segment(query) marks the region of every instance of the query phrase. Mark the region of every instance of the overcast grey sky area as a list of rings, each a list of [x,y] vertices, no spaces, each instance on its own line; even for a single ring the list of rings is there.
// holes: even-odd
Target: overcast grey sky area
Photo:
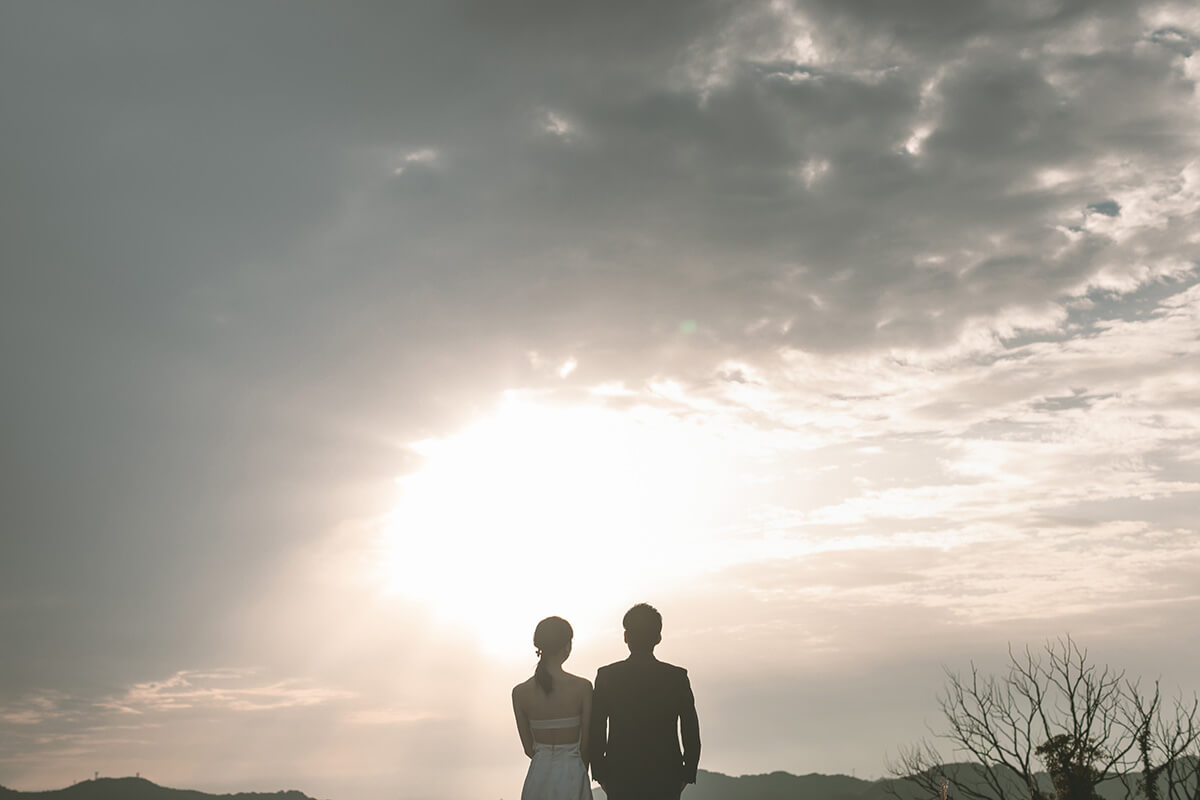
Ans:
[[[778,770],[882,776],[887,759],[935,725],[944,667],[1001,667],[1008,649],[1069,634],[1097,660],[1191,694],[1200,652],[1200,17],[1195,3],[1116,0],[771,0],[322,2],[0,1],[0,510],[0,785],[56,789],[98,772],[211,791],[298,789],[329,800],[517,796],[525,766],[508,692],[534,669],[533,625],[554,613],[576,626],[569,669],[586,677],[623,655],[620,614],[638,600],[654,603],[666,617],[660,658],[689,667],[705,740],[701,768],[736,774]]]

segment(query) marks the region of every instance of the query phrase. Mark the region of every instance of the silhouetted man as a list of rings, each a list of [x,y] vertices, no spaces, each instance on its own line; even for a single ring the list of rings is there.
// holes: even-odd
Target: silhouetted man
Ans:
[[[631,653],[629,659],[600,668],[596,677],[591,717],[590,748],[593,778],[602,785],[610,800],[678,800],[686,783],[695,783],[700,751],[699,727],[693,695],[685,669],[656,660],[652,651],[661,640],[662,618],[657,610],[645,603],[633,606],[624,617],[625,640]]]

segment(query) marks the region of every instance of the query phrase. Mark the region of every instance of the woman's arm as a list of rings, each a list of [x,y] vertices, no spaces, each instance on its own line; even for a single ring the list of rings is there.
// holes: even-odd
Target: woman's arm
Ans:
[[[512,695],[513,708],[517,726],[523,749],[528,758],[532,758],[534,753],[534,745],[532,733],[528,717],[521,707],[518,698],[518,687],[514,687]]]
[[[593,691],[591,683],[583,678],[583,696],[581,709],[580,734],[580,748],[583,761],[586,767],[590,762],[589,755],[590,734],[589,736],[592,708],[592,697]]]

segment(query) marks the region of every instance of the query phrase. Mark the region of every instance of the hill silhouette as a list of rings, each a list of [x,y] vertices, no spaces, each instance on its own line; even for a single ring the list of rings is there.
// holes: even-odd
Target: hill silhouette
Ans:
[[[696,784],[687,788],[683,795],[684,800],[937,800],[912,782],[893,778],[869,780],[843,775],[808,774],[798,775],[780,771],[764,774],[733,776],[699,769]],[[983,770],[978,764],[960,763],[947,766],[947,770],[957,780],[971,786],[984,787]],[[1097,787],[1099,796],[1104,800],[1126,800],[1126,787],[1116,780],[1107,780]],[[1054,790],[1048,773],[1037,773],[1036,778],[1039,787],[1048,792]],[[595,800],[607,800],[603,791],[596,789]],[[1022,797],[1020,790],[1013,792],[1013,797]],[[1161,796],[1166,796],[1164,783]]]
[[[272,793],[253,792],[230,794],[212,794],[191,790],[163,787],[143,778],[126,777],[122,778],[101,778],[83,781],[62,789],[42,791],[17,791],[0,786],[0,800],[218,800],[309,800],[314,799],[297,790],[280,791]]]
[[[735,776],[699,769],[696,785],[688,787],[683,796],[684,800],[935,800],[913,783],[892,778],[869,780],[843,775],[810,774],[798,775],[780,771],[764,774]],[[143,778],[101,778],[80,782],[64,789],[41,791],[17,791],[0,786],[0,800],[315,800],[297,789],[272,793],[252,792],[228,794],[212,794],[199,791],[164,787]],[[977,765],[964,763],[948,765],[948,769],[959,781],[982,784],[982,769]],[[1098,787],[1101,800],[1125,800],[1125,787],[1111,779]],[[1052,789],[1048,774],[1040,773],[1037,777],[1042,789]],[[594,800],[607,800],[603,792],[597,788]]]

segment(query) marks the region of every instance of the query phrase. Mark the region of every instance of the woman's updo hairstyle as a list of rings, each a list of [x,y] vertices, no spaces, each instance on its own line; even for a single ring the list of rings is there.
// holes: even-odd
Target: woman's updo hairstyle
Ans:
[[[547,657],[558,653],[572,642],[573,630],[570,624],[562,617],[552,616],[541,620],[535,628],[533,640],[539,659],[534,676],[535,682],[547,695],[553,690],[553,678],[546,664]]]

